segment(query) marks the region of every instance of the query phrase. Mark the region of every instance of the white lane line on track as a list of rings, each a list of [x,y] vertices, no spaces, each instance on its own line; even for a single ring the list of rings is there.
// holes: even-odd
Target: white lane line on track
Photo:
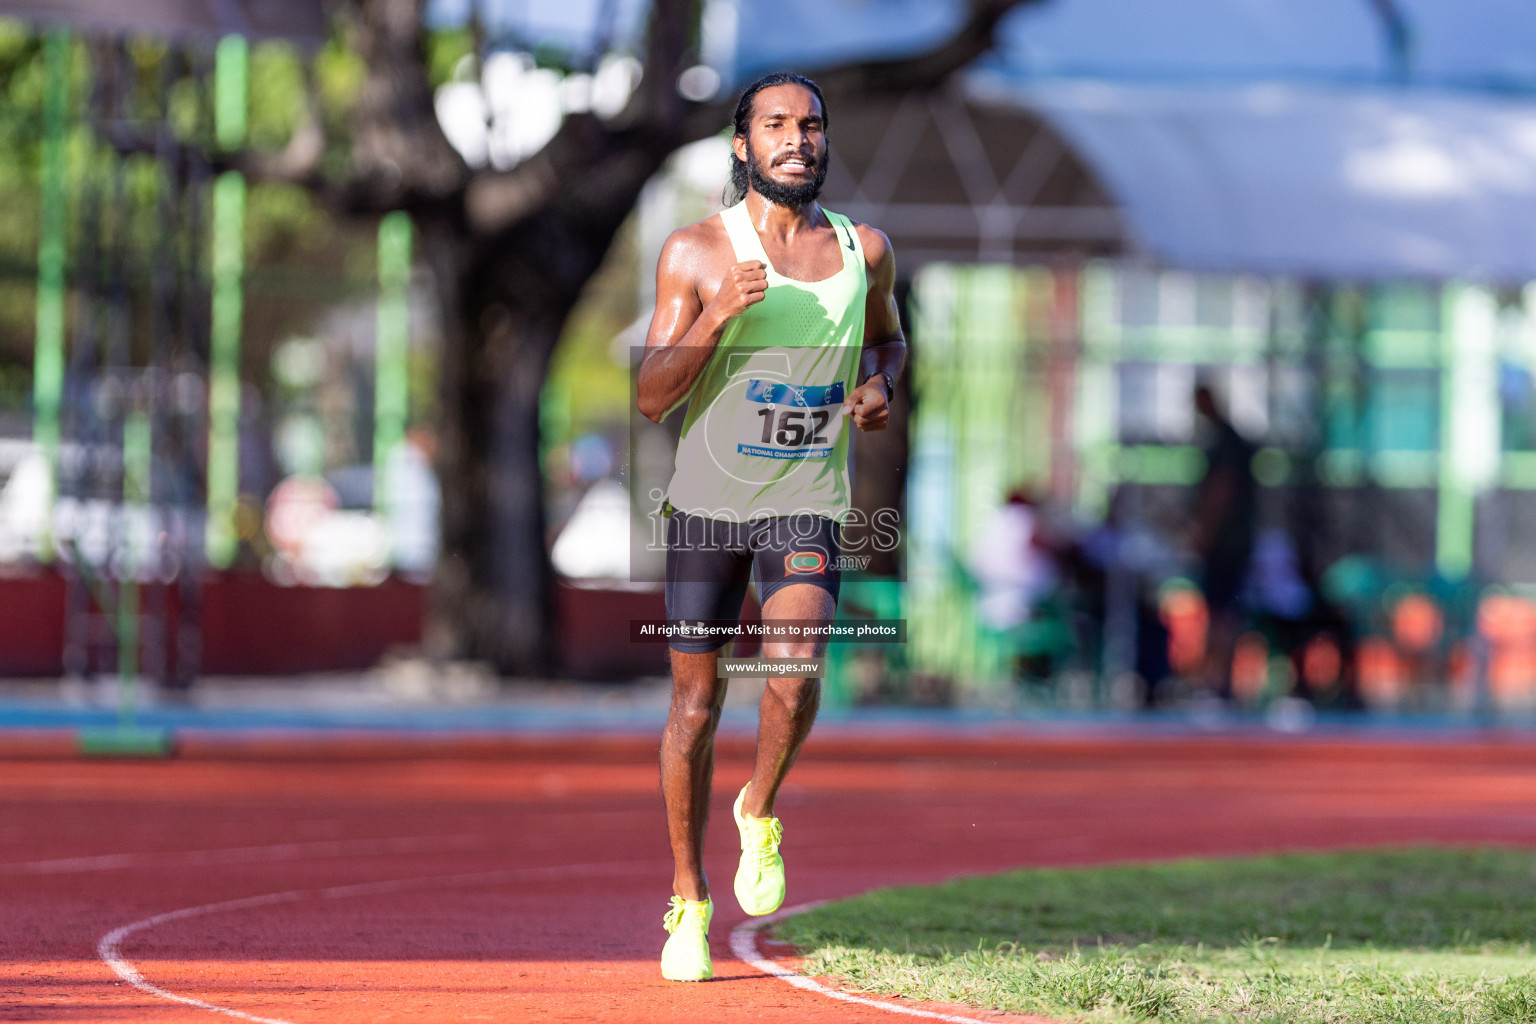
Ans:
[[[953,1024],[996,1024],[973,1018],[924,1010],[842,992],[823,985],[811,978],[788,969],[762,957],[757,946],[757,935],[765,927],[791,916],[811,910],[822,905],[825,900],[787,908],[767,916],[748,920],[734,928],[730,935],[730,951],[739,960],[763,972],[798,988],[840,1001],[866,1006],[895,1013],[949,1022]]]
[[[166,990],[145,979],[139,970],[121,954],[122,943],[131,935],[168,922],[218,913],[310,899],[341,899],[421,888],[502,882],[552,880],[649,873],[670,866],[659,862],[627,861],[514,869],[435,876],[422,876],[313,889],[291,890],[199,905],[157,914],[106,932],[97,945],[98,956],[119,978],[141,991],[169,1001],[258,1024],[294,1024],[284,1019],[263,1017]],[[994,1024],[973,1018],[924,1010],[837,991],[761,957],[757,948],[757,934],[768,925],[822,905],[819,901],[790,907],[768,916],[744,922],[731,931],[729,939],[732,954],[743,963],[806,991],[833,999],[896,1013],[959,1024]]]
[[[510,869],[449,875],[413,877],[316,889],[291,890],[211,903],[169,911],[126,924],[105,934],[97,944],[97,955],[121,979],[139,990],[166,1000],[259,1024],[294,1024],[283,1019],[262,1017],[163,989],[144,978],[141,972],[121,954],[122,942],[133,934],[167,922],[217,913],[309,899],[338,899],[421,888],[487,883],[567,879],[651,873],[671,866],[670,862],[625,861],[604,863],[557,865],[541,868]]]
[[[345,856],[349,857],[421,852],[454,851],[482,847],[488,842],[484,835],[463,834],[444,836],[397,837],[359,840],[328,840],[206,850],[127,853],[0,864],[0,874],[47,875],[166,866],[202,866]]]
[[[190,907],[157,915],[117,928],[103,936],[97,946],[98,956],[122,979],[137,989],[167,1000],[260,1024],[291,1024],[279,1019],[261,1017],[168,991],[146,980],[132,964],[120,956],[121,942],[135,932],[170,921],[223,911],[287,902],[303,895],[304,891],[289,891]]]

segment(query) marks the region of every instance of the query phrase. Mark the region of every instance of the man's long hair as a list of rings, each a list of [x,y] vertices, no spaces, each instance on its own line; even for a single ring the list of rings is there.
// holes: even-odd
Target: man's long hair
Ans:
[[[764,75],[746,87],[739,99],[733,118],[733,136],[750,140],[750,127],[756,94],[764,89],[787,84],[795,84],[806,88],[815,95],[821,108],[823,128],[827,125],[829,118],[825,101],[820,87],[812,80],[800,74],[784,71],[779,71]],[[744,199],[749,188],[749,172],[746,162],[736,157],[733,149],[730,159],[730,180],[724,191],[723,202],[725,206],[732,206]]]

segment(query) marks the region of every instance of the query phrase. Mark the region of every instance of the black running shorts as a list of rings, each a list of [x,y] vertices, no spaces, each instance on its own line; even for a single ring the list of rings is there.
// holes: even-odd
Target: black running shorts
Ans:
[[[790,584],[807,583],[825,590],[836,603],[840,585],[840,527],[829,518],[810,514],[759,519],[744,523],[712,519],[674,510],[668,520],[665,598],[668,622],[687,620],[739,620],[750,575],[755,577],[759,600],[764,606],[775,591]],[[722,648],[727,640],[682,637],[669,640],[670,648],[687,653],[704,653]]]

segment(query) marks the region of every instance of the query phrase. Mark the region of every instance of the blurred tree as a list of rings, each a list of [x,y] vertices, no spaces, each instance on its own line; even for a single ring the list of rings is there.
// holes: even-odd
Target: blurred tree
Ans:
[[[338,10],[337,43],[322,50],[304,98],[280,62],[252,72],[271,83],[261,103],[288,95],[292,123],[273,110],[252,118],[256,142],[287,141],[243,156],[242,167],[254,178],[302,183],[335,210],[357,213],[404,209],[413,217],[440,297],[444,335],[438,467],[443,484],[443,544],[428,633],[435,656],[486,660],[510,675],[545,674],[552,668],[551,574],[546,554],[539,434],[539,398],[562,327],[647,182],[676,148],[718,132],[730,122],[731,98],[692,102],[679,93],[679,76],[698,61],[700,0],[652,0],[639,58],[644,74],[620,113],[605,119],[593,113],[569,113],[544,148],[506,169],[470,168],[446,138],[435,114],[434,89],[463,55],[475,52],[473,30],[432,31],[423,16],[428,0],[356,0]],[[969,0],[956,31],[929,50],[901,57],[810,68],[834,109],[840,99],[930,89],[991,48],[997,22],[1012,8],[1039,0]]]
[[[372,223],[333,217],[314,191],[276,176],[254,184],[248,195],[245,238],[249,288],[262,300],[247,305],[246,369],[255,375],[268,363],[270,344],[310,325],[315,304],[346,298],[369,301],[377,284],[373,263],[376,233]],[[42,36],[23,21],[0,16],[0,429],[24,430],[30,397],[34,345],[42,167],[41,153],[46,74]],[[153,331],[149,291],[166,212],[161,200],[169,172],[142,141],[118,147],[82,108],[102,72],[102,50],[88,37],[76,37],[71,55],[65,191],[77,202],[86,191],[108,194],[120,178],[121,196],[90,223],[99,243],[118,247],[125,288],[136,297],[130,344],[138,360],[147,360]],[[362,62],[338,42],[327,46],[310,63],[289,43],[269,39],[252,48],[251,144],[282,152],[305,119],[311,80],[322,95],[316,100],[338,126],[362,79]],[[133,83],[120,83],[139,128],[166,121],[180,143],[208,149],[212,118],[210,90],[168,42],[136,36],[125,43]],[[70,278],[78,283],[78,259],[87,225],[80,216],[68,217]],[[339,174],[346,167],[346,152],[339,142],[329,159]]]

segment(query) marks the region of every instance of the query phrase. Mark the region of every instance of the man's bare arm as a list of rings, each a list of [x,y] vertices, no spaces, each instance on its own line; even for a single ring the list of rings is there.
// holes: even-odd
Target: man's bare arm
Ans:
[[[701,297],[698,283],[705,271],[710,248],[702,235],[701,224],[672,233],[665,244],[658,262],[656,307],[648,333],[638,381],[638,409],[649,419],[657,423],[686,396],[713,353],[726,325],[747,308],[762,300],[767,286],[766,269],[760,261],[744,261],[730,266],[707,305]]]
[[[874,375],[884,371],[894,383],[904,366],[907,351],[894,292],[896,273],[894,255],[888,239],[882,232],[863,224],[857,226],[868,264],[868,279],[863,346],[857,380],[863,382],[849,395],[844,407],[860,430],[882,430],[888,425],[890,396],[887,392],[885,379]]]

